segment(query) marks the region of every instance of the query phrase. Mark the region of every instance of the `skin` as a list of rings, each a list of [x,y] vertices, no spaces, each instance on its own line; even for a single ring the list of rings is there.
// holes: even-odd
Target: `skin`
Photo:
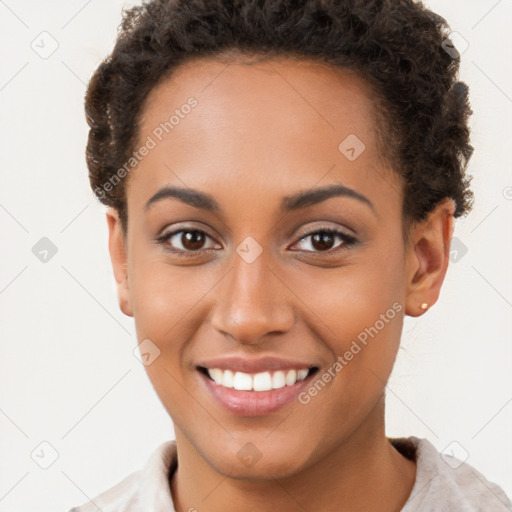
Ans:
[[[151,382],[174,423],[179,463],[171,484],[175,510],[224,511],[247,510],[400,511],[414,485],[416,466],[389,444],[384,427],[384,391],[399,347],[404,315],[421,316],[421,303],[435,304],[447,269],[454,208],[453,200],[443,201],[424,222],[413,225],[407,245],[402,236],[402,180],[383,160],[374,135],[375,115],[371,93],[359,76],[318,63],[281,58],[255,62],[207,58],[184,64],[152,90],[143,108],[139,136],[140,143],[192,95],[199,103],[133,170],[127,183],[128,229],[123,233],[115,209],[108,210],[109,246],[122,312],[134,318],[139,342],[149,338],[162,352],[146,369]],[[364,330],[376,322],[397,301],[403,308],[306,406],[296,401],[275,413],[258,417],[240,417],[223,409],[205,393],[195,366],[201,359],[229,355],[252,357],[270,355],[310,362],[325,372]],[[342,184],[367,197],[374,207],[350,197],[337,197],[285,214],[278,210],[283,197],[329,184]],[[161,199],[146,210],[145,203],[165,185],[193,188],[214,196],[222,211],[205,211],[174,198]],[[348,247],[336,236],[325,249],[305,233],[330,227],[355,236],[357,243]],[[355,161],[349,161],[337,147],[350,134],[355,134],[367,147]],[[205,231],[205,240],[194,247],[180,233],[161,245],[155,239],[178,228]],[[264,251],[249,264],[235,250],[250,235]],[[249,442],[256,446],[262,458],[249,468],[236,455]],[[172,246],[193,256],[185,257],[165,249]]]

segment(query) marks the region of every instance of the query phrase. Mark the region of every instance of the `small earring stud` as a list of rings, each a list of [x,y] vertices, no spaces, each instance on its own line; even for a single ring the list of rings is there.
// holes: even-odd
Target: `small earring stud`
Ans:
[[[427,310],[428,308],[428,304],[426,303],[422,303],[420,307],[421,307],[422,310]]]

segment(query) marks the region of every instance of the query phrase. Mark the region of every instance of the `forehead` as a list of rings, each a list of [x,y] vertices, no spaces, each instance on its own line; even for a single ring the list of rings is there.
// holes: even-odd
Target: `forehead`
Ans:
[[[151,138],[156,145],[141,162],[131,178],[147,195],[167,182],[214,192],[221,202],[223,189],[247,185],[249,191],[259,191],[265,199],[274,194],[280,197],[290,192],[290,182],[297,189],[336,182],[356,188],[367,196],[394,178],[383,165],[375,135],[376,125],[375,109],[371,89],[356,73],[317,62],[284,58],[231,60],[200,58],[177,67],[171,76],[163,79],[149,94],[142,108],[139,127],[139,145]]]

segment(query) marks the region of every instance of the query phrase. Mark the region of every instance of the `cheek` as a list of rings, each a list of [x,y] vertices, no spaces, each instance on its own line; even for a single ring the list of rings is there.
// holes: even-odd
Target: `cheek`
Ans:
[[[193,308],[205,293],[204,272],[199,271],[198,267],[177,266],[166,263],[165,257],[146,253],[141,249],[134,248],[129,266],[130,270],[129,279],[130,297],[136,325],[142,336],[153,337],[161,342],[165,340],[180,340],[179,332],[183,325],[190,316],[194,314]]]
[[[190,347],[190,340],[194,338],[197,312],[194,308],[204,294],[196,274],[189,270],[177,269],[163,263],[154,261],[144,264],[138,259],[138,266],[133,268],[130,292],[138,342],[149,339],[157,348],[158,355],[151,364],[145,366],[145,370],[157,394],[170,416],[179,420],[189,403],[188,388],[183,371],[183,362]]]
[[[332,355],[333,364],[330,368],[331,376],[323,374],[339,400],[335,403],[327,401],[322,404],[329,411],[328,415],[337,417],[350,411],[356,417],[368,410],[379,397],[392,369],[399,346],[403,324],[404,309],[403,264],[398,252],[388,251],[388,256],[384,258],[383,253],[372,248],[368,253],[368,257],[345,267],[330,270],[310,268],[307,273],[300,276],[289,274],[287,280],[294,291],[303,301],[301,319],[307,319],[309,329],[317,334],[327,346]],[[319,392],[317,403],[323,401]],[[323,388],[319,382],[317,388]]]
[[[340,289],[338,307],[333,303],[326,305],[325,313],[329,323],[329,330],[324,329],[324,343],[328,344],[333,354],[331,365],[317,374],[315,378],[300,399],[306,417],[315,417],[315,428],[322,433],[321,443],[327,449],[339,440],[340,436],[347,436],[361,425],[374,409],[381,398],[396,358],[402,327],[403,309],[400,303],[387,300],[354,295],[345,289]],[[333,429],[331,425],[338,425],[339,429]]]
[[[138,342],[148,339],[158,347],[159,355],[152,364],[145,367],[151,381],[162,401],[169,406],[181,403],[184,397],[184,389],[190,386],[192,354],[199,329],[203,326],[207,314],[208,294],[219,280],[216,272],[211,271],[208,266],[172,266],[161,258],[134,254],[134,259],[131,272],[130,293]]]
[[[379,338],[384,341],[379,345],[396,343],[400,339],[402,311],[404,306],[403,264],[396,259],[397,255],[382,258],[370,253],[373,249],[367,251],[367,257],[335,269],[325,269],[310,267],[302,272],[288,273],[286,280],[303,303],[302,311],[310,310],[313,314],[311,321],[322,327],[326,339],[332,339],[332,347],[338,354],[348,349],[352,340],[361,339],[364,343],[365,333],[376,325]]]

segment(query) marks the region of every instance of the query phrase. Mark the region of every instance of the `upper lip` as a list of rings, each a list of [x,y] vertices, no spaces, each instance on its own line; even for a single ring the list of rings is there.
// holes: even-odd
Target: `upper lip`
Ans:
[[[234,372],[238,371],[246,373],[256,373],[268,371],[272,371],[296,369],[309,369],[316,366],[311,364],[300,361],[268,356],[256,359],[249,359],[235,356],[205,360],[198,364],[198,366],[208,368],[218,368],[224,370],[230,370]]]

